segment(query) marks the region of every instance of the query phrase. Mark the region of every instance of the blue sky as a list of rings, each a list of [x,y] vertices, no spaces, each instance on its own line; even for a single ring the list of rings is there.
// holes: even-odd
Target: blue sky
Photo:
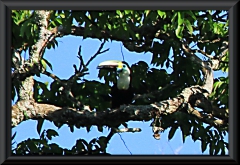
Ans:
[[[132,128],[141,128],[143,132],[135,133],[127,133],[115,134],[110,141],[107,151],[112,154],[133,154],[151,154],[164,155],[171,154],[169,155],[177,154],[208,154],[208,149],[203,153],[201,151],[201,144],[199,141],[193,142],[191,137],[187,137],[185,142],[183,145],[181,131],[177,130],[172,140],[168,141],[168,130],[165,130],[161,135],[161,139],[156,141],[153,137],[152,129],[150,126],[150,122],[143,122],[129,121],[128,126]],[[101,42],[96,39],[88,39],[82,40],[82,37],[67,36],[57,39],[59,46],[54,49],[46,50],[44,57],[46,59],[53,65],[53,73],[62,79],[68,79],[74,72],[73,64],[79,65],[79,60],[77,57],[78,50],[80,44],[82,47],[82,53],[85,63],[98,49]],[[96,126],[92,127],[90,132],[88,134],[85,128],[77,129],[72,133],[67,125],[62,126],[59,130],[54,124],[46,120],[45,121],[42,129],[53,129],[58,131],[59,135],[58,137],[54,137],[50,142],[59,144],[63,148],[71,148],[79,138],[89,141],[94,138],[107,135],[109,129],[104,129],[103,133],[97,131]],[[100,81],[98,77],[98,71],[96,67],[100,62],[113,59],[122,60],[121,48],[119,42],[106,42],[104,49],[110,48],[109,51],[96,57],[89,65],[89,75],[87,75],[83,78],[90,80],[96,80]],[[29,138],[39,138],[37,131],[36,132],[37,121],[31,120],[23,122],[13,129],[13,134],[16,130],[17,132],[15,140],[18,143]],[[131,65],[141,60],[150,63],[152,55],[151,53],[142,53],[130,52],[123,47],[123,53],[126,61]],[[37,80],[44,82],[52,82],[52,79],[41,74],[41,77],[36,77]],[[224,74],[220,72],[215,73],[215,77]],[[226,137],[226,141],[228,141],[228,137]]]

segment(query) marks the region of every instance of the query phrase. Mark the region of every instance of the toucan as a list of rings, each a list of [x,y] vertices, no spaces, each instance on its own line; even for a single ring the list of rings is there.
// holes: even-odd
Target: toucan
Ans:
[[[132,83],[131,71],[130,67],[127,62],[123,61],[113,60],[109,60],[107,61],[101,62],[97,67],[97,69],[112,69],[116,71],[117,75],[117,81],[113,86],[111,89],[111,93],[112,99],[111,108],[119,108],[121,104],[122,105],[127,105],[132,103],[132,100],[134,96],[132,88]]]

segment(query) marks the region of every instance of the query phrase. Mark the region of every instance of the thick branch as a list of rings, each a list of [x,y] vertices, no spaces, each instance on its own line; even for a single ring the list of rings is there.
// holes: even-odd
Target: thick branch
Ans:
[[[164,23],[170,21],[166,19],[167,20],[156,20],[158,21],[156,24],[152,25],[143,25],[140,27],[136,27],[134,26],[130,28],[133,34],[139,34],[145,38],[146,39],[140,39],[134,40],[129,38],[129,36],[128,36],[123,33],[123,35],[116,36],[111,34],[111,31],[107,30],[100,30],[100,35],[105,39],[109,39],[123,42],[123,45],[130,51],[142,52],[151,49],[152,41],[155,37],[159,39],[168,39],[168,35],[164,33],[157,33],[157,37],[155,36],[155,32],[159,31]],[[85,34],[85,27],[78,26],[72,26],[70,34],[66,29],[62,28],[64,27],[59,27],[58,30],[62,35],[67,35],[84,36],[92,38],[99,38],[99,34],[97,34],[93,32],[88,32],[88,34]],[[152,33],[144,33],[150,31]],[[153,36],[148,36],[151,34]]]
[[[41,65],[41,60],[43,56],[45,48],[46,48],[48,43],[52,41],[57,35],[57,31],[55,29],[51,30],[49,30],[47,29],[48,25],[48,21],[50,13],[50,11],[40,10],[36,10],[36,15],[35,19],[38,24],[40,29],[39,34],[39,38],[37,41],[32,47],[30,54],[29,60],[24,61],[24,65],[21,65],[21,67],[17,68],[16,69],[12,74],[12,81],[16,80],[17,79],[21,81],[25,80],[26,77],[32,76],[38,73],[46,71],[45,70]]]
[[[28,77],[22,82],[21,83],[19,91],[18,100],[33,100],[33,91],[32,91],[34,83],[34,80],[32,76]]]
[[[50,13],[50,11],[40,10],[36,10],[36,21],[39,25],[40,26],[39,39],[32,47],[32,50],[30,54],[31,54],[30,59],[30,63],[38,63],[41,58],[42,58],[44,51],[44,50],[53,34],[52,32],[47,29],[48,25],[48,20]]]
[[[202,61],[201,64],[206,65],[205,70],[205,76],[206,80],[204,85],[202,87],[197,85],[192,87],[186,88],[176,97],[171,99],[162,101],[154,104],[148,105],[136,105],[124,106],[114,110],[101,112],[89,112],[88,110],[80,111],[76,111],[76,109],[68,108],[56,107],[52,105],[44,104],[40,104],[32,102],[30,103],[34,106],[25,108],[23,105],[29,104],[27,100],[17,103],[12,109],[14,121],[13,126],[17,125],[24,120],[24,114],[25,117],[35,119],[41,117],[61,124],[66,123],[76,125],[76,127],[94,125],[105,125],[111,127],[117,126],[124,122],[127,122],[131,120],[138,121],[148,121],[157,116],[162,115],[166,115],[171,114],[181,109],[182,105],[191,102],[192,96],[200,94],[206,98],[211,92],[213,85],[213,80],[212,69],[207,64]]]
[[[136,121],[148,121],[160,114],[165,115],[171,114],[179,110],[182,104],[189,101],[191,95],[198,93],[202,93],[207,95],[206,90],[199,86],[195,86],[184,89],[180,95],[175,98],[169,100],[165,100],[154,104],[148,105],[138,105],[122,106],[118,109],[108,111],[98,112],[89,112],[88,110],[82,111],[77,111],[76,109],[70,108],[58,107],[53,105],[34,103],[32,101],[32,107],[24,108],[24,106],[20,106],[27,104],[27,101],[18,102],[17,104],[12,107],[13,119],[12,126],[16,126],[25,119],[23,112],[29,118],[33,119],[42,118],[47,119],[54,122],[63,124],[66,123],[76,125],[76,127],[94,125],[105,125],[111,127],[115,127],[113,126],[119,125],[124,122],[127,122],[131,120]]]

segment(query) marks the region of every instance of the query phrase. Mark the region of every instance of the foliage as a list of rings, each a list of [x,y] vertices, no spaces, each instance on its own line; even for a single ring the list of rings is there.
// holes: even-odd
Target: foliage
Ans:
[[[129,51],[140,52],[152,52],[151,66],[141,60],[137,63],[131,66],[133,79],[132,82],[135,94],[145,94],[161,89],[168,91],[157,97],[152,97],[147,100],[136,100],[133,104],[148,104],[174,97],[180,93],[182,89],[194,85],[202,85],[204,80],[200,66],[193,62],[182,47],[183,42],[187,44],[189,48],[203,60],[207,60],[211,56],[217,58],[222,52],[223,43],[228,41],[228,12],[207,10],[202,11],[150,10],[83,11],[74,11],[56,10],[52,12],[48,19],[49,23],[47,29],[52,30],[57,27],[63,27],[64,31],[60,33],[59,37],[70,34],[81,36],[85,39],[88,38],[96,38],[103,42],[120,41]],[[162,117],[161,127],[165,129],[170,128],[168,139],[172,139],[177,129],[181,130],[183,143],[188,135],[195,141],[200,140],[202,144],[202,152],[204,152],[209,145],[211,155],[221,154],[225,155],[225,148],[228,148],[228,143],[224,141],[223,135],[227,133],[227,128],[217,128],[207,124],[200,120],[182,111],[181,111]],[[48,141],[54,136],[58,136],[58,133],[52,130],[44,130],[40,135],[41,125],[41,121],[39,121],[39,139],[28,139],[18,144],[12,153],[23,155],[40,153],[45,154],[63,155],[74,154],[86,154],[106,153],[105,137],[94,138],[88,143],[83,139],[79,139],[71,150],[64,149],[56,144],[49,144]],[[116,79],[113,72],[100,70],[99,77],[105,79],[105,84],[99,82],[82,79],[74,81],[71,86],[71,90],[75,98],[96,111],[103,111],[110,107],[110,86]],[[12,32],[13,36],[12,45],[13,48],[31,52],[32,46],[40,38],[39,33],[40,29],[35,20],[36,15],[35,11],[21,10],[12,10]],[[72,107],[76,106],[58,89],[62,86],[56,79],[51,84],[40,82],[35,80],[34,89],[34,98],[36,102],[51,104],[62,107],[66,106]],[[215,78],[213,90],[209,99],[214,106],[228,108],[228,87],[229,81],[228,76]],[[228,72],[229,52],[221,60],[217,71]],[[12,94],[12,100],[19,94],[19,86],[13,83]],[[41,61],[42,65],[45,69],[48,67],[52,69],[52,64],[43,58]],[[48,49],[54,48],[58,45],[55,39],[48,43]],[[79,26],[72,25],[75,20]],[[174,86],[164,88],[170,84],[174,84]],[[103,130],[100,125],[99,130]]]
[[[17,147],[12,150],[13,155],[97,155],[95,154],[104,155],[109,155],[106,152],[105,137],[94,138],[88,143],[83,139],[81,139],[77,140],[75,145],[73,146],[71,150],[69,149],[65,149],[61,148],[58,144],[54,143],[49,144],[49,140],[52,140],[52,137],[57,136],[58,136],[58,134],[55,130],[49,129],[47,130],[43,130],[41,134],[39,134],[39,139],[35,139],[35,138],[31,139],[29,138],[17,144]]]

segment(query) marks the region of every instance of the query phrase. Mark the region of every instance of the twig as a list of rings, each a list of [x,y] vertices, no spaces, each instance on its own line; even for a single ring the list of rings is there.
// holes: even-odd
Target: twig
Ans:
[[[105,43],[105,42],[106,41],[102,42],[97,52],[90,58],[86,64],[87,67],[93,59],[98,55],[104,53],[109,50],[109,48],[104,50],[105,51],[101,51]]]
[[[100,50],[102,49],[105,42],[103,42],[100,46],[98,50],[89,60],[85,66],[84,61],[81,54],[81,46],[79,46],[78,57],[80,60],[80,65],[78,71],[75,64],[73,67],[75,68],[75,72],[67,81],[63,83],[63,81],[57,77],[57,76],[46,71],[44,71],[44,75],[45,74],[48,76],[61,83],[62,86],[61,91],[62,92],[74,103],[76,104],[78,108],[82,108],[83,106],[80,101],[76,100],[71,91],[71,87],[74,82],[80,77],[82,77],[87,74],[89,74],[89,73],[85,71],[89,70],[87,69],[87,65],[89,65],[89,64],[96,56],[109,50],[109,49],[102,51]]]
[[[182,47],[186,54],[187,53],[191,55],[192,56],[190,56],[192,61],[197,63],[201,65],[200,66],[206,69],[211,69],[211,68],[207,63],[207,62],[202,60],[194,54],[194,51],[188,47],[188,46],[183,43],[182,46]]]
[[[222,58],[223,57],[227,54],[228,50],[228,48],[226,48],[226,49],[222,51],[219,55],[218,59],[221,60]]]
[[[60,88],[59,89],[61,93],[66,95],[66,97],[70,99],[74,104],[75,102],[76,107],[81,108],[82,108],[82,106],[81,102],[76,99],[75,98],[72,93],[71,90],[68,89],[71,87],[67,87],[70,85],[66,82],[63,82],[60,78],[53,74],[47,71],[45,71],[42,73],[50,77],[61,84],[63,86]]]
[[[195,53],[200,53],[211,59],[215,58],[214,57],[208,54],[202,50],[194,49],[189,48],[186,42],[183,42],[182,47],[185,51],[186,52],[190,54],[195,56],[194,52]]]
[[[132,132],[132,133],[137,132],[141,132],[141,128],[125,128],[119,129],[115,128],[114,131],[117,133]]]
[[[71,87],[74,82],[80,77],[84,77],[82,76],[89,74],[89,73],[85,71],[88,71],[88,69],[87,67],[90,63],[96,56],[109,50],[109,49],[102,51],[101,51],[105,42],[105,40],[100,46],[98,50],[89,60],[86,64],[85,64],[81,54],[81,44],[79,47],[78,56],[77,56],[80,60],[80,65],[78,70],[76,69],[76,65],[72,66],[75,68],[75,74],[71,76],[68,80],[66,85],[64,86],[64,90],[66,94],[72,101],[76,103],[77,107],[81,107],[80,108],[84,107],[84,105],[82,105],[80,101],[76,100],[72,93],[71,92]]]
[[[212,40],[199,40],[196,42],[201,43],[214,43],[222,41],[221,40],[221,38],[217,38],[217,39],[210,41]]]
[[[208,54],[202,50],[198,49],[200,50],[196,49],[191,51],[195,51],[195,53],[200,53],[211,59],[215,58],[213,56]]]
[[[80,64],[78,72],[79,71],[80,72],[82,68],[86,68],[86,64],[85,66],[84,61],[81,54],[81,44],[79,47],[78,56],[77,56],[80,60]]]
[[[54,74],[47,71],[44,71],[43,74],[48,75],[46,76],[50,77],[56,81],[59,81],[57,82],[62,83],[62,81],[59,77]]]

